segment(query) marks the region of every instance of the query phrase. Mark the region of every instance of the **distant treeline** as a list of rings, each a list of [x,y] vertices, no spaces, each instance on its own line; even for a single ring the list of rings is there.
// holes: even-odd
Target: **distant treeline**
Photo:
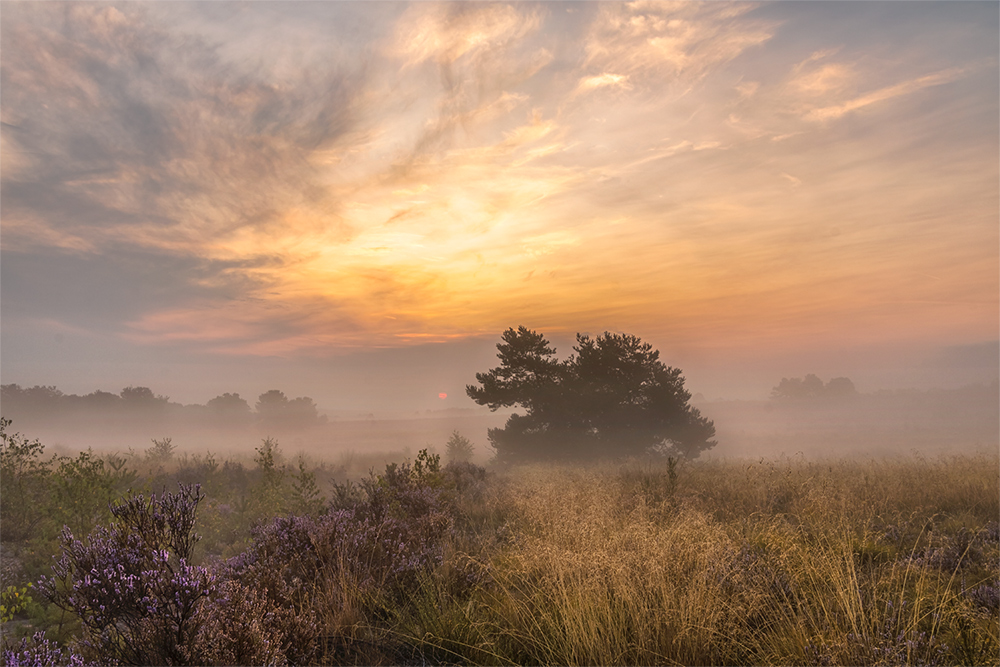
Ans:
[[[802,378],[783,378],[779,384],[772,389],[771,399],[813,399],[817,398],[834,399],[840,399],[854,397],[858,395],[855,385],[849,378],[843,377],[834,378],[825,383],[817,376],[813,374],[809,374]]]
[[[863,399],[869,403],[878,402],[895,401],[903,403],[944,405],[951,402],[996,405],[996,398],[1000,393],[1000,379],[987,384],[972,384],[952,389],[937,388],[927,389],[909,389],[879,390],[867,393],[860,393],[848,377],[838,377],[825,382],[815,374],[809,374],[802,378],[782,378],[778,385],[772,388],[769,400],[794,403],[801,400],[800,404],[812,402],[836,402],[852,399]]]
[[[281,431],[303,430],[326,422],[326,417],[319,414],[313,399],[307,397],[289,398],[280,390],[271,390],[261,394],[253,407],[237,393],[224,393],[203,404],[182,404],[170,401],[169,397],[157,394],[147,387],[126,387],[116,394],[100,390],[84,395],[66,394],[54,386],[38,386],[23,388],[16,384],[0,385],[0,406],[5,417],[31,422],[39,418],[58,421],[73,420],[84,417],[106,420],[119,424],[131,421],[146,423],[153,423],[177,420],[211,426],[227,427],[256,425]]]

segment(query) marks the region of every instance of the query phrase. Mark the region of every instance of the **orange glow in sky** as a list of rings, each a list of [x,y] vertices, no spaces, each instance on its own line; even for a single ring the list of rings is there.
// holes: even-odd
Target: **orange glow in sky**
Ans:
[[[3,15],[3,253],[24,280],[5,277],[4,320],[114,338],[132,345],[191,349],[210,354],[323,356],[353,350],[490,338],[521,323],[554,335],[613,330],[704,350],[804,349],[835,344],[966,343],[998,338],[999,248],[996,3],[422,3],[408,5],[351,3],[252,3],[224,16],[210,5],[8,4]],[[77,267],[60,276],[87,293],[73,300],[39,292],[50,267]],[[119,306],[86,306],[110,298]],[[99,75],[81,63],[101,63]]]

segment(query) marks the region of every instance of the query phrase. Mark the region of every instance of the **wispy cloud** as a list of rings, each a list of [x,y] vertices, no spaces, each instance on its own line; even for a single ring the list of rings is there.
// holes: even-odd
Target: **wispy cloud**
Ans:
[[[605,87],[618,88],[628,90],[632,88],[628,75],[622,75],[610,73],[604,73],[599,75],[585,77],[580,80],[578,87],[578,91],[587,91]]]
[[[766,43],[773,35],[775,26],[762,21],[746,18],[756,5],[749,3],[639,2],[604,5],[590,29],[586,45],[586,67],[630,75],[647,83],[675,79],[688,80],[702,76],[710,69],[733,59],[749,48]]]
[[[537,30],[541,22],[541,14],[536,8],[525,12],[514,6],[497,4],[417,3],[411,7],[398,23],[396,33],[389,46],[390,53],[401,58],[406,66],[414,66],[429,60],[442,65],[452,64],[462,58],[491,60],[496,57],[496,52],[517,43],[532,31]]]
[[[853,111],[903,95],[907,95],[932,86],[942,85],[956,80],[964,74],[963,68],[952,68],[923,76],[882,88],[846,101],[840,104],[814,109],[808,112],[807,119],[821,121],[835,119]]]

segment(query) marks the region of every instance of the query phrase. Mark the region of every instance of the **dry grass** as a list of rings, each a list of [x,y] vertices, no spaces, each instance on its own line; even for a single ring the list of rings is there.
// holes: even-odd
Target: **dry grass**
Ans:
[[[441,586],[428,583],[413,618],[400,619],[401,633],[420,642],[437,660],[497,664],[996,664],[1000,643],[997,608],[972,591],[984,586],[997,590],[1000,566],[996,523],[1000,515],[1000,473],[996,454],[933,460],[919,458],[813,463],[800,460],[695,463],[682,466],[673,481],[664,465],[634,463],[606,468],[526,467],[508,471],[502,494],[493,498],[511,518],[513,539],[472,555],[490,571],[492,581],[467,598],[453,598]]]

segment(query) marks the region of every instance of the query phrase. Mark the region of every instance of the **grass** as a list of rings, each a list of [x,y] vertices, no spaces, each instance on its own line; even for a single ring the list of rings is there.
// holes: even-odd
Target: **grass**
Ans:
[[[998,460],[994,454],[933,460],[919,458],[818,463],[799,460],[691,463],[680,467],[672,480],[666,465],[634,463],[606,468],[531,466],[507,471],[502,493],[490,502],[504,504],[514,526],[512,541],[476,555],[491,574],[490,582],[467,599],[455,600],[430,581],[418,595],[413,614],[399,618],[398,633],[420,643],[437,661],[509,664],[996,664],[1000,647],[997,606],[989,604],[989,590],[996,591],[1000,577]]]
[[[419,572],[417,583],[401,592],[370,581],[395,567],[390,554],[382,567],[356,562],[322,540],[312,542],[323,566],[299,577],[294,554],[228,586],[232,599],[217,604],[205,635],[215,642],[222,630],[248,644],[238,649],[275,663],[295,659],[291,649],[302,648],[302,662],[377,664],[768,665],[997,665],[1000,658],[1000,455],[992,453],[931,459],[916,455],[888,459],[808,460],[801,458],[676,462],[633,461],[602,465],[537,465],[513,467],[490,474],[468,465],[438,491],[449,529],[411,539],[443,539],[443,560]],[[259,472],[232,464],[202,466],[203,461],[181,462],[184,473],[210,481],[198,528],[212,548],[201,553],[206,564],[240,553],[253,544],[245,525],[261,518],[237,506],[260,487]],[[45,620],[60,640],[77,633],[60,618]],[[267,596],[284,580],[291,601]],[[388,512],[399,511],[406,493],[386,499]],[[404,487],[417,499],[428,489]],[[437,471],[426,479],[444,480]]]

